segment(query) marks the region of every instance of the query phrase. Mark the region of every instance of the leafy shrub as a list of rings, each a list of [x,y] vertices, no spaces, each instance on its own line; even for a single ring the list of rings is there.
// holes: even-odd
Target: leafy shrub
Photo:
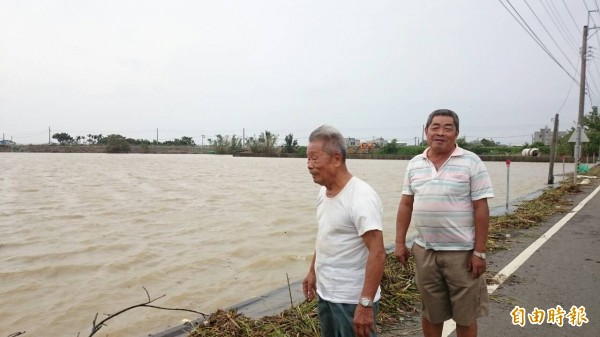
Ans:
[[[118,135],[112,134],[114,135],[110,135],[107,137],[106,148],[106,152],[109,153],[128,153],[131,151],[131,147],[129,143],[127,142],[126,138],[120,135]]]

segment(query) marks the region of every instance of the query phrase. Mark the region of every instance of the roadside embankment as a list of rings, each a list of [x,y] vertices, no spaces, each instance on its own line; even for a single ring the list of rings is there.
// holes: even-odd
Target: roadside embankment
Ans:
[[[484,161],[504,161],[509,160],[512,162],[550,162],[550,156],[533,156],[511,155],[480,155],[479,157]],[[400,155],[369,153],[347,153],[347,159],[366,159],[389,160],[411,160],[415,155]],[[233,154],[237,157],[268,157],[291,158],[303,158],[304,156],[299,154],[279,153],[268,154],[244,152]],[[570,158],[565,158],[565,162],[573,162],[573,158],[569,157]],[[556,158],[555,163],[562,162],[564,158]]]
[[[106,153],[106,146],[102,145],[70,145],[46,144],[44,145],[0,145],[0,152],[23,152],[46,153]],[[167,154],[213,154],[212,148],[208,146],[166,146],[144,145],[132,145],[129,153]],[[505,161],[509,160],[512,162],[550,162],[550,156],[546,155],[534,156],[513,155],[479,155],[483,161]],[[389,160],[409,160],[415,155],[378,154],[380,153],[348,153],[348,159],[366,159]],[[304,158],[305,154],[293,153],[263,153],[239,152],[232,155],[236,157],[258,157],[281,158]],[[573,157],[556,157],[555,162],[573,163]]]
[[[106,153],[106,146],[102,145],[60,145],[54,144],[52,145],[0,145],[0,152],[18,152],[41,153]],[[191,146],[140,146],[136,145],[131,147],[129,153],[164,154],[208,154],[211,149],[207,147]]]

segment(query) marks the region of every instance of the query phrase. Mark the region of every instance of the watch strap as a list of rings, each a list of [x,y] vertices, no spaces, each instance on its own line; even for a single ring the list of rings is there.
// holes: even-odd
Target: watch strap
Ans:
[[[369,298],[365,297],[361,297],[359,301],[359,304],[365,307],[369,307],[373,306],[373,300],[372,300]]]

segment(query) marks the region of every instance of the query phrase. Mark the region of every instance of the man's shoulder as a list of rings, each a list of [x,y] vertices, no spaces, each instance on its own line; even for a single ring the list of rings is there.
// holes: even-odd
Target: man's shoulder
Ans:
[[[427,154],[426,156],[427,148],[424,152],[414,155],[409,161],[409,163],[423,161],[421,160],[427,159]]]
[[[467,161],[471,163],[478,163],[482,162],[482,160],[478,155],[471,151],[458,147],[457,148],[454,152],[451,157],[451,159],[456,160],[463,160]]]
[[[374,196],[379,199],[378,193],[376,191],[370,184],[360,178],[353,176],[349,183],[351,183],[353,188],[353,193],[356,197],[356,195],[361,196],[368,197],[369,195]]]
[[[375,191],[373,187],[368,183],[359,177],[353,176],[349,182],[350,183],[356,188],[368,189],[369,190]]]

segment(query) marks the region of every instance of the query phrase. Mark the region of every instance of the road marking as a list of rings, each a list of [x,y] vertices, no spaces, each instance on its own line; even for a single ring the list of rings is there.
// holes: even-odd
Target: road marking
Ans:
[[[595,196],[600,190],[600,185],[584,199],[567,214],[547,231],[522,252],[496,275],[492,279],[495,284],[486,286],[490,295],[507,279],[534,253],[557,232]],[[442,337],[448,337],[456,328],[456,324],[453,320],[449,320],[444,323]]]

